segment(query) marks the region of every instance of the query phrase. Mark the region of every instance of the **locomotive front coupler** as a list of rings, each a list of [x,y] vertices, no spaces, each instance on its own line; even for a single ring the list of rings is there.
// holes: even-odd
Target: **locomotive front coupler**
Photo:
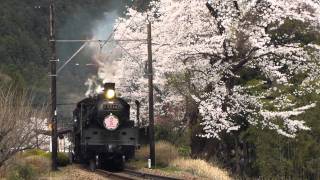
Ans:
[[[122,147],[119,145],[111,144],[107,144],[106,147],[106,152],[111,153],[121,153]]]

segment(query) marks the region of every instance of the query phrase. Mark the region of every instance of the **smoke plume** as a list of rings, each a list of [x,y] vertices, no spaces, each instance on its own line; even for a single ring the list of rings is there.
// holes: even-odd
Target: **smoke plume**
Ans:
[[[113,82],[117,85],[121,84],[121,81],[123,76],[124,68],[123,64],[121,60],[122,51],[117,46],[113,38],[113,27],[115,20],[118,16],[117,12],[109,12],[104,14],[105,18],[97,22],[95,26],[92,31],[93,35],[92,39],[96,39],[109,40],[108,42],[91,43],[89,47],[93,53],[92,54],[92,62],[97,68],[97,76],[92,76],[84,83],[89,87],[86,93],[86,97],[87,96],[93,95],[102,91],[102,84],[108,82]]]

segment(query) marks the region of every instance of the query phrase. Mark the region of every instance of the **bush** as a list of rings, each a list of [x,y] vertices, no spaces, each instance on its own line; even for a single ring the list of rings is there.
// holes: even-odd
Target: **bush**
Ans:
[[[38,175],[35,170],[34,170],[32,166],[31,166],[27,164],[23,163],[21,164],[15,164],[12,168],[9,173],[8,180],[22,180],[20,179],[26,180],[30,180],[37,179],[37,175]]]
[[[58,166],[65,166],[69,164],[69,159],[68,154],[60,152],[58,152],[57,156],[57,160]],[[52,153],[50,152],[43,155],[43,157],[45,157],[51,159],[51,157]]]
[[[44,156],[49,153],[47,153],[44,151],[37,149],[32,149],[24,152],[16,156],[15,157],[15,158],[10,160],[3,168],[6,171],[4,175],[7,179],[12,180],[20,180],[22,179],[27,180],[31,179],[29,180],[37,179],[37,178],[40,174],[47,173],[50,171],[50,159]]]
[[[184,145],[188,145],[189,143],[189,138],[190,136],[188,130],[183,131],[179,131],[177,128],[178,125],[175,122],[169,121],[166,122],[161,124],[156,124],[155,127],[155,140],[158,141],[165,141],[169,142],[178,146]]]
[[[47,152],[44,154],[39,155],[42,157],[44,157],[51,160],[51,152]]]
[[[191,159],[180,158],[173,160],[170,164],[170,166],[175,167],[179,169],[187,171],[198,176],[206,177],[211,179],[214,180],[227,180],[231,179],[228,174],[227,171],[220,169],[219,168],[214,166],[203,160],[197,159]]]
[[[167,124],[163,125],[163,124],[159,125],[155,125],[155,139],[158,140],[164,140],[169,142],[173,142],[171,141],[176,139],[176,138],[175,134],[171,127]]]
[[[47,154],[47,152],[43,150],[39,149],[29,149],[31,150],[27,150],[24,152],[22,154],[23,157],[34,156],[45,156],[43,155]]]
[[[50,171],[50,161],[47,157],[39,156],[33,155],[35,156],[29,156],[24,159],[24,161],[28,164],[32,165],[32,166],[36,172],[40,174],[41,173],[46,173]]]
[[[171,161],[179,157],[179,154],[177,148],[170,143],[169,143],[165,141],[159,141],[155,143],[156,153],[156,165],[161,167],[165,167],[169,165],[170,161]],[[136,158],[140,160],[147,160],[149,156],[149,146],[145,146],[136,152]]]
[[[190,146],[182,146],[178,148],[179,155],[185,157],[189,157],[191,153],[191,149]]]
[[[58,160],[58,165],[61,166],[65,166],[69,164],[69,158],[67,154],[66,153],[58,152],[58,158],[57,156]]]

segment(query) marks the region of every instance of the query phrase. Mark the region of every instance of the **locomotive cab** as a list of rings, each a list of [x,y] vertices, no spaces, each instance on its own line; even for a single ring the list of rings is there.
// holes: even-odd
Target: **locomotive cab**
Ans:
[[[94,164],[104,165],[109,163],[116,164],[121,168],[123,164],[124,159],[131,159],[134,155],[134,151],[139,145],[139,128],[134,126],[134,121],[130,121],[130,106],[124,99],[117,97],[114,89],[115,83],[106,83],[104,86],[104,92],[94,97],[90,97],[83,100],[78,103],[76,108],[73,113],[74,115],[74,146],[75,160],[82,163],[89,162],[91,167],[96,165]]]

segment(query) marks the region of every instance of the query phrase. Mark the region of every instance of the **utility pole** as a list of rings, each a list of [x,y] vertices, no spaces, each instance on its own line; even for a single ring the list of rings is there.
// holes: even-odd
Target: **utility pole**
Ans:
[[[140,127],[140,102],[137,100],[135,100],[136,107],[137,109],[136,114],[137,112],[136,116],[137,122],[137,126]]]
[[[149,94],[149,132],[150,150],[150,154],[151,164],[152,168],[155,168],[155,151],[154,132],[154,110],[153,91],[153,78],[152,59],[152,46],[151,27],[151,23],[150,20],[147,26],[148,32],[147,40],[148,42],[148,76]]]
[[[56,100],[56,77],[57,79],[56,66],[57,60],[55,40],[55,19],[54,4],[54,0],[50,0],[50,13],[49,18],[50,28],[50,35],[49,40],[51,51],[50,65],[51,73],[50,75],[51,79],[51,128],[52,126],[51,132],[52,152],[52,170],[55,171],[57,170],[57,121]]]

